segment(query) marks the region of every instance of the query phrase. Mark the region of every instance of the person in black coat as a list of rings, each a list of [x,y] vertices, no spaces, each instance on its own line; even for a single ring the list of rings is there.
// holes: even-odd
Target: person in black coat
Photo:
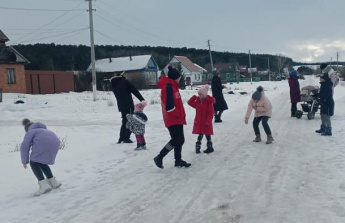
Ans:
[[[128,114],[132,114],[134,110],[134,104],[133,99],[131,94],[134,94],[139,101],[143,101],[145,100],[138,90],[134,87],[134,85],[125,78],[122,74],[119,74],[111,78],[111,82],[112,90],[117,100],[118,110],[121,112],[122,116],[122,125],[120,131],[120,136],[118,142],[118,144],[122,143],[131,143],[134,141],[130,140],[131,131],[126,128],[127,119],[126,115]]]
[[[222,122],[221,117],[223,111],[228,109],[228,107],[223,95],[222,89],[226,87],[222,85],[220,77],[218,72],[214,72],[214,75],[211,84],[212,91],[212,95],[216,100],[217,101],[213,104],[215,113],[215,122]]]
[[[332,134],[331,118],[334,114],[334,104],[333,95],[332,91],[333,83],[330,78],[329,79],[328,73],[324,73],[320,75],[320,83],[321,85],[320,90],[318,96],[320,101],[321,107],[321,119],[322,123],[321,124],[321,128],[318,130],[316,130],[316,133],[321,133],[321,135],[326,136],[331,136]]]

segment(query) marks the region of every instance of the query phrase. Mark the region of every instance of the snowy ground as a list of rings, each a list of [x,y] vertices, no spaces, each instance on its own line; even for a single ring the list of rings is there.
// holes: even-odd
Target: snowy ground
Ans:
[[[333,128],[333,137],[323,137],[313,132],[320,126],[320,118],[317,114],[315,120],[308,120],[305,115],[300,119],[290,118],[289,88],[286,81],[280,82],[261,82],[273,106],[273,117],[269,121],[275,142],[269,146],[264,143],[253,143],[254,133],[251,125],[244,125],[244,116],[250,96],[259,83],[244,83],[228,85],[229,89],[235,91],[236,95],[224,94],[230,109],[223,114],[223,123],[213,125],[215,133],[213,137],[215,152],[209,155],[193,153],[196,136],[191,134],[194,111],[185,103],[188,123],[185,129],[186,142],[183,149],[183,158],[193,164],[190,169],[173,168],[173,152],[164,159],[165,170],[158,169],[154,164],[152,158],[156,155],[169,139],[168,133],[163,124],[159,102],[159,90],[141,91],[150,105],[145,109],[149,119],[146,136],[148,151],[134,151],[135,144],[116,144],[121,121],[113,94],[98,92],[98,102],[93,102],[91,93],[75,93],[51,95],[30,95],[4,94],[4,102],[0,104],[0,218],[3,223],[44,222],[100,222],[113,223],[130,222],[151,223],[180,222],[291,223],[336,223],[345,222],[345,137],[345,84],[341,83],[335,90],[336,115],[332,118]],[[52,168],[54,175],[64,184],[61,188],[39,197],[33,197],[33,193],[37,190],[37,183],[30,169],[23,169],[17,149],[25,133],[19,122],[24,118],[42,122],[66,141],[66,148],[59,152],[56,163]],[[312,84],[318,85],[318,79],[311,77],[304,81],[299,81],[301,86]],[[182,94],[184,102],[188,100],[195,90],[184,90]],[[22,100],[27,103],[16,105],[12,103],[17,100]],[[249,95],[240,95],[238,91],[248,91]]]

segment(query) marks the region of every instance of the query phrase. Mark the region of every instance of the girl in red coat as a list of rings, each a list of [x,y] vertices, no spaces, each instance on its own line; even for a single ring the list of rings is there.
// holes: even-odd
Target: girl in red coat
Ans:
[[[194,122],[193,133],[199,135],[197,139],[195,150],[198,155],[200,153],[201,145],[201,141],[204,135],[206,135],[207,143],[207,149],[203,153],[211,153],[214,151],[211,139],[211,135],[213,135],[213,130],[212,121],[214,113],[213,105],[216,101],[214,97],[208,95],[209,85],[205,85],[200,88],[198,92],[198,96],[194,95],[189,99],[188,104],[192,107],[196,109],[196,114]]]
[[[169,65],[168,77],[164,76],[161,77],[158,83],[158,86],[161,90],[161,104],[162,108],[163,118],[165,125],[168,129],[171,139],[154,159],[156,166],[163,169],[163,158],[172,150],[174,150],[175,162],[175,167],[188,167],[192,165],[182,159],[182,147],[185,141],[183,129],[183,125],[186,125],[185,115],[186,116],[183,104],[179,90],[179,82],[181,78],[180,72],[170,66]]]

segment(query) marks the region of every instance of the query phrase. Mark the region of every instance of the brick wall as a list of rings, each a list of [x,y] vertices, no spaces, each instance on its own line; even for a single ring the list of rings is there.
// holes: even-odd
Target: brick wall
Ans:
[[[0,86],[3,90],[3,92],[10,93],[26,93],[26,87],[25,72],[24,65],[20,64],[0,64]],[[14,84],[8,84],[7,69],[11,69],[15,69],[15,73],[16,83]]]

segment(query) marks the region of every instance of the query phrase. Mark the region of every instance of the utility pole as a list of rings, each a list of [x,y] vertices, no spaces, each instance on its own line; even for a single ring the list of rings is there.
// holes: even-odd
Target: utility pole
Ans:
[[[251,85],[252,83],[252,73],[251,62],[251,58],[250,49],[249,51],[249,61],[250,67],[250,71]]]
[[[268,58],[268,71],[269,81],[271,81],[270,74],[270,69],[269,60],[269,56]]]
[[[214,70],[212,57],[210,44],[210,40],[207,41],[208,44],[210,57],[211,67],[213,73],[213,69]]]
[[[95,56],[94,41],[94,37],[93,20],[93,16],[92,11],[93,13],[92,4],[92,0],[85,0],[89,2],[89,14],[90,32],[91,50],[91,57],[92,75],[92,81],[93,97],[93,101],[95,101],[97,100],[96,95],[96,79],[95,62]]]
[[[339,52],[337,52],[337,71],[339,71],[338,68],[338,64],[339,56]]]

